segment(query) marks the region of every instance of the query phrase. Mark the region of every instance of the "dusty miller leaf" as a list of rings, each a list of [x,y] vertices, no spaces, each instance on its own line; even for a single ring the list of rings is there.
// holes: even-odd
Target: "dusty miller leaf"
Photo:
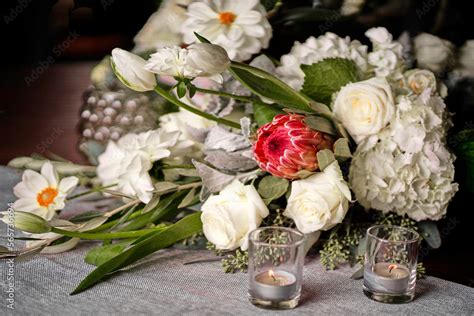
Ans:
[[[216,151],[212,151],[207,153],[205,160],[214,166],[218,169],[223,170],[227,170],[236,172],[239,171],[246,171],[257,167],[257,163],[252,159],[247,157],[247,151],[251,151],[251,149],[245,149],[245,150],[228,153],[222,150]]]
[[[193,163],[198,173],[202,180],[204,186],[212,193],[217,193],[224,189],[227,185],[231,183],[236,177],[231,175],[225,174],[214,169],[202,163],[193,160]]]
[[[236,134],[229,131],[219,126],[218,126],[211,129],[207,136],[204,144],[207,150],[216,150],[221,149],[226,151],[231,152],[249,147],[251,145],[248,139],[242,135]]]

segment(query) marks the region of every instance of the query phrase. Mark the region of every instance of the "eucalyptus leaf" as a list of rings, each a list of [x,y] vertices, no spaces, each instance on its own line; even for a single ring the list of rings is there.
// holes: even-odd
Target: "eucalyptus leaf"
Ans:
[[[350,152],[349,142],[347,138],[339,138],[334,144],[334,154],[338,160],[339,161],[343,161],[348,159],[352,157],[351,150]]]
[[[307,116],[304,120],[305,124],[312,129],[315,130],[332,135],[337,135],[337,132],[332,123],[332,122],[327,119],[323,117],[317,116]]]
[[[271,74],[258,68],[247,65],[242,63],[232,62],[229,71],[235,79],[237,79],[253,92],[261,97],[271,100],[276,103],[287,107],[311,111],[311,108],[307,105],[310,99],[301,93],[296,91],[279,79]]]
[[[435,222],[431,221],[422,221],[418,223],[418,227],[420,231],[421,235],[426,241],[430,247],[436,249],[440,247],[442,242],[438,228]]]
[[[202,231],[201,213],[196,213],[185,217],[165,230],[157,233],[136,244],[119,254],[104,262],[88,275],[76,288],[71,294],[72,295],[79,293],[89,288],[111,274],[157,251],[170,246],[177,242]]]
[[[121,242],[113,244],[96,247],[89,250],[85,257],[84,261],[89,264],[93,265],[98,266],[106,262],[117,255],[124,251],[131,242],[126,240],[125,242]]]
[[[265,176],[259,183],[258,188],[258,192],[262,198],[269,200],[274,200],[279,198],[284,195],[287,191],[289,186],[289,181],[285,179],[272,176]]]
[[[359,80],[359,71],[357,65],[351,60],[343,58],[326,58],[319,62],[309,65],[301,65],[301,68],[305,74],[305,78],[302,90],[302,92],[317,101],[327,104],[331,104],[332,95],[345,85],[351,82],[355,82]]]
[[[333,153],[328,149],[323,149],[325,150],[320,150],[317,154],[317,158],[319,166],[319,169],[322,171],[329,165],[336,160]]]

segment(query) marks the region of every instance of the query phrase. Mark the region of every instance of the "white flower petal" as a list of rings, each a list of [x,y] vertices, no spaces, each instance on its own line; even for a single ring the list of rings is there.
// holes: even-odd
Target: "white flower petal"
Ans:
[[[52,164],[48,161],[49,162],[44,163],[41,169],[41,175],[48,181],[49,185],[49,187],[56,188],[58,184],[58,181],[59,177],[56,170],[54,168]]]
[[[78,178],[74,176],[70,176],[70,177],[63,178],[60,182],[58,187],[59,191],[67,195],[73,191],[77,185],[79,181],[79,179]]]
[[[48,182],[43,176],[36,172],[31,170],[25,170],[23,174],[23,175],[22,179],[26,186],[29,190],[36,193],[36,194],[40,192],[49,186]]]

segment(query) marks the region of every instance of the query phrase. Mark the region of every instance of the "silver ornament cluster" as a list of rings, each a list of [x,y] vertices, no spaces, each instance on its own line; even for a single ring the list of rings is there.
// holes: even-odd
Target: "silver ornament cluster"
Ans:
[[[147,95],[123,90],[111,91],[106,91],[91,87],[85,94],[84,99],[85,103],[80,114],[82,122],[81,127],[81,131],[83,138],[83,142],[90,140],[94,140],[101,143],[106,143],[110,140],[116,141],[122,136],[131,132],[137,133],[156,128],[157,126],[157,113],[153,110],[151,100]]]

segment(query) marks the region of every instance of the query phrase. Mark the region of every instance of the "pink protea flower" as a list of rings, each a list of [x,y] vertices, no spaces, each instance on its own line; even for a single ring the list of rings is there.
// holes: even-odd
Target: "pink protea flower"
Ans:
[[[300,178],[298,174],[301,170],[314,171],[318,169],[317,152],[323,149],[332,149],[333,141],[329,135],[318,131],[313,130],[306,126],[303,120],[306,116],[294,114],[287,115],[281,114],[274,117],[273,121],[259,128],[257,132],[257,140],[254,146],[254,154],[260,168],[270,173],[275,176],[290,179]]]

